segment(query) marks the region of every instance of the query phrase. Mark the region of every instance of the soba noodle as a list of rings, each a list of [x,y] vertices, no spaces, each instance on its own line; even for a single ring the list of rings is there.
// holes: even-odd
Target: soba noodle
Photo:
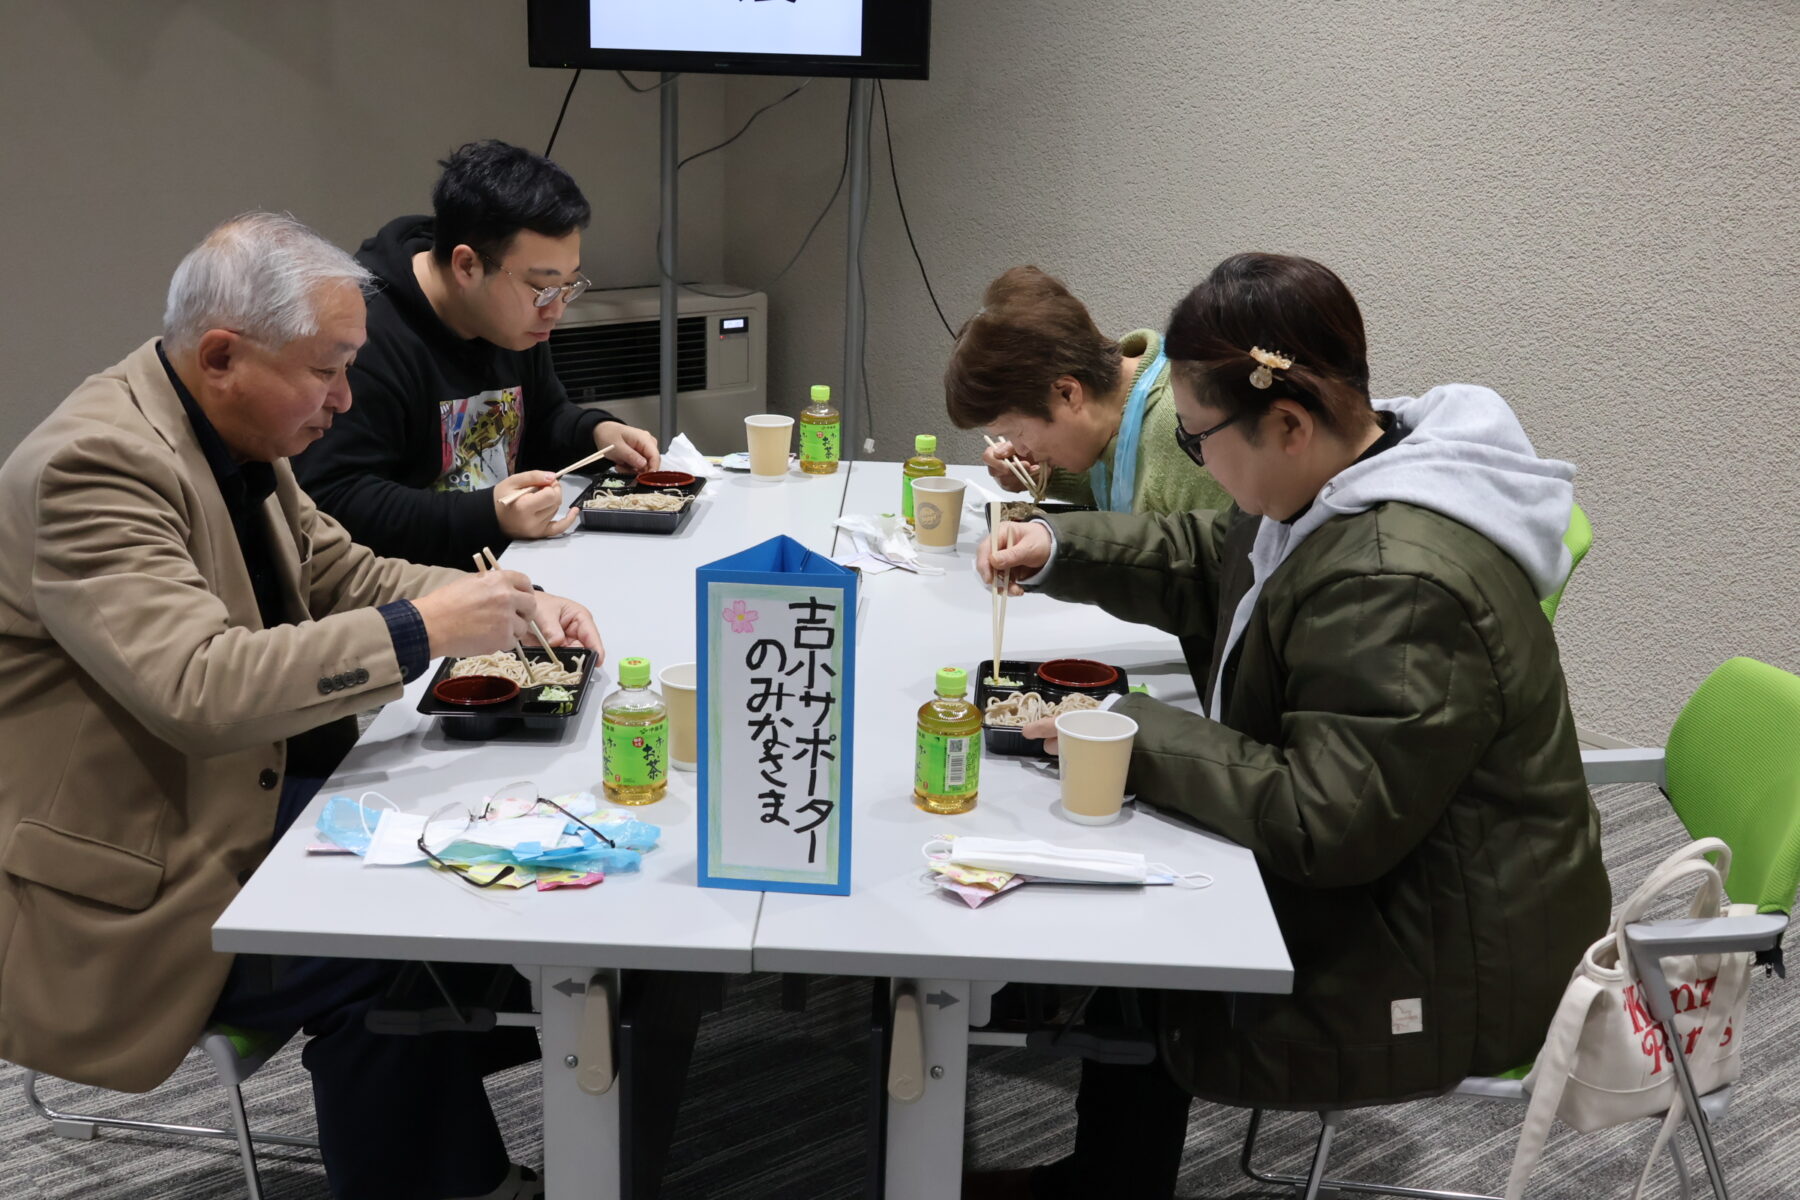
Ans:
[[[1047,703],[1039,693],[1033,692],[1015,692],[1003,697],[993,697],[988,700],[984,717],[984,724],[1005,727],[1021,727],[1035,721],[1058,716],[1067,712],[1100,708],[1100,702],[1091,696],[1083,694],[1072,694],[1056,704]]]
[[[448,676],[491,675],[505,677],[519,684],[521,688],[550,684],[568,686],[580,683],[582,672],[559,669],[553,662],[533,660],[527,667],[514,652],[500,652],[491,654],[460,658],[453,663]]]
[[[628,496],[596,495],[583,503],[585,509],[661,512],[677,512],[684,508],[691,497],[661,493],[641,493]]]

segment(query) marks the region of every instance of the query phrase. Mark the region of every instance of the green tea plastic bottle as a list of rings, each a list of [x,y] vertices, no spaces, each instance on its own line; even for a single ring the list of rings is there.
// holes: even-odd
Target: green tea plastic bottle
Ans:
[[[668,714],[666,702],[650,685],[650,660],[634,656],[619,661],[619,688],[607,696],[602,704],[603,786],[606,798],[621,805],[644,805],[660,800],[666,791],[668,775]]]
[[[935,435],[922,434],[915,437],[915,456],[906,460],[903,466],[903,482],[902,515],[909,524],[915,524],[913,481],[921,477],[946,475],[946,464],[935,456],[938,441]]]
[[[964,697],[968,688],[967,671],[947,666],[936,673],[936,695],[918,710],[914,794],[917,806],[931,813],[949,815],[965,813],[975,808],[979,783],[982,743],[983,712]]]
[[[831,474],[838,470],[841,441],[841,414],[830,403],[830,387],[825,385],[814,385],[811,389],[812,404],[804,409],[800,416],[800,465],[803,472],[811,474]]]

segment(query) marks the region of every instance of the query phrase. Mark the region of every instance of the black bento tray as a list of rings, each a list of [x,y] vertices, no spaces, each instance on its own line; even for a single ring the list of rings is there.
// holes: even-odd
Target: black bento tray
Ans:
[[[1091,512],[1098,511],[1094,506],[1052,499],[1047,499],[1034,502],[1021,498],[1006,500],[1005,504],[1028,504],[1040,509],[1045,516],[1053,516],[1071,513]],[[984,506],[984,517],[991,533],[993,528],[992,501]]]
[[[655,488],[639,485],[631,474],[610,472],[593,481],[575,500],[581,528],[590,530],[669,535],[679,531],[693,516],[696,506],[694,499],[705,486],[706,480],[698,477],[692,484],[668,488]],[[622,496],[648,493],[658,492],[688,496],[688,503],[678,512],[670,513],[605,510],[590,510],[584,507],[586,501],[600,494]],[[623,481],[625,487],[609,488],[603,485],[609,480]]]
[[[469,706],[445,703],[432,693],[449,672],[456,659],[442,659],[417,706],[418,713],[439,718],[446,736],[464,740],[484,740],[514,729],[558,730],[581,712],[594,670],[592,650],[559,647],[556,652],[567,667],[582,666],[582,683],[564,686],[573,696],[568,702],[535,700],[539,685],[521,688],[520,694],[503,703],[481,706]],[[551,654],[541,647],[526,647],[525,654],[532,662],[551,663]]]
[[[1019,687],[994,687],[987,682],[992,674],[991,660],[983,660],[976,678],[975,702],[984,714],[984,745],[989,754],[1049,758],[1042,748],[1042,742],[1026,738],[1014,727],[990,727],[985,722],[988,699],[1011,694],[1035,691],[1048,702],[1054,704],[1072,694],[1081,693],[1100,699],[1110,695],[1128,693],[1131,679],[1125,669],[1112,664],[1119,673],[1118,679],[1103,688],[1067,688],[1045,683],[1036,678],[1036,671],[1046,661],[1001,660],[1001,677],[1021,680]]]

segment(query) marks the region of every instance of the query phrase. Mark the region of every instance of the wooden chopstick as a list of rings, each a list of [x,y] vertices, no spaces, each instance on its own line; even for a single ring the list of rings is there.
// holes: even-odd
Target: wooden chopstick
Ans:
[[[535,636],[546,651],[550,654],[558,669],[566,673],[570,671],[555,649],[548,641],[538,624],[533,620],[528,623]],[[487,558],[489,565],[494,569],[500,569],[497,558],[489,548],[483,547],[482,552]],[[524,654],[522,645],[519,653]]]
[[[479,574],[486,574],[491,561],[493,569],[498,570],[499,566],[497,558],[488,547],[484,546],[480,552],[472,556]],[[515,648],[519,659],[531,680],[535,683],[535,671],[522,643],[515,639]],[[558,659],[559,669],[563,669],[560,660]],[[543,636],[539,633],[540,641]]]
[[[592,454],[556,472],[556,478],[560,480],[564,476],[603,457],[615,448],[615,444],[609,444]]]
[[[1003,460],[1025,487],[1034,500],[1042,500],[1044,484],[1039,481],[1034,468],[1027,468],[1016,455]],[[1002,443],[989,435],[983,434],[990,447],[996,447]]]
[[[1007,594],[1010,586],[1010,577],[1004,571],[992,570],[993,596],[993,653],[989,682],[991,686],[997,686],[1002,677],[1001,660],[1003,650],[1003,634]],[[994,537],[996,550],[1004,550],[1007,546],[1005,521],[996,522]],[[1003,511],[1003,505],[995,505],[997,509]]]
[[[609,444],[595,453],[565,467],[554,474],[558,481],[564,476],[603,457],[615,448],[616,444]],[[499,503],[504,506],[508,506],[527,493],[521,490],[501,499]]]

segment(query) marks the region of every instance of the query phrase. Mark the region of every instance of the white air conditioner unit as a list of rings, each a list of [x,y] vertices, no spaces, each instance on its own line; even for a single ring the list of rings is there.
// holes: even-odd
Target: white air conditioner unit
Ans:
[[[679,290],[677,349],[677,430],[659,430],[660,358],[660,291],[657,287],[588,292],[571,303],[549,341],[557,374],[573,401],[604,408],[626,423],[657,431],[664,445],[678,432],[686,433],[703,453],[724,454],[744,448],[744,416],[766,411],[766,295],[760,292],[727,300]],[[734,291],[728,284],[712,290]]]

